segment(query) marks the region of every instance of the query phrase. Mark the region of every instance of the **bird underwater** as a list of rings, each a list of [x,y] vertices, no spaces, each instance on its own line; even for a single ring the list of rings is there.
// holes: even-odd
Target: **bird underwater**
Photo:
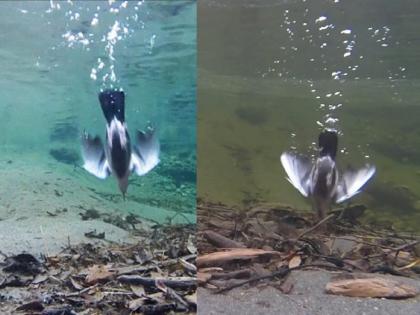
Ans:
[[[117,178],[119,188],[124,198],[127,191],[129,175],[133,172],[140,176],[144,175],[153,169],[159,162],[160,145],[154,128],[148,126],[145,132],[137,130],[134,143],[132,146],[125,119],[125,95],[123,91],[113,90],[106,90],[98,94],[101,107],[106,120],[106,140],[104,145],[99,136],[92,137],[85,131],[82,140],[82,154],[84,162],[83,168],[92,174],[99,178],[104,179],[112,174]]]
[[[318,219],[323,219],[333,203],[341,203],[359,193],[364,185],[372,178],[376,170],[375,166],[368,164],[357,170],[348,169],[341,173],[338,169],[336,163],[336,159],[338,143],[338,136],[336,131],[331,129],[326,129],[320,133],[318,140],[319,154],[318,158],[314,161],[305,156],[289,152],[285,152],[281,155],[280,159],[284,169],[287,174],[287,179],[302,195],[311,199],[313,209],[317,212]]]

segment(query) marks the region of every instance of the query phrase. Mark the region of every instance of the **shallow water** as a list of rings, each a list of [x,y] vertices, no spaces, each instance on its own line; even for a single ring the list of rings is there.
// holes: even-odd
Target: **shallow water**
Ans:
[[[420,88],[420,49],[417,32],[420,26],[420,4],[412,1],[300,1],[291,0],[244,1],[204,1],[199,3],[198,54],[199,67],[198,106],[198,197],[240,206],[255,201],[288,203],[303,209],[310,209],[310,205],[286,180],[279,158],[281,152],[292,149],[312,156],[316,153],[314,145],[322,127],[333,127],[340,131],[339,147],[342,151],[338,157],[341,168],[351,164],[354,168],[368,162],[376,165],[377,173],[363,193],[352,199],[353,203],[364,203],[369,207],[364,219],[377,224],[390,224],[400,229],[419,231],[420,213]]]
[[[55,217],[46,213],[68,216],[69,220],[80,220],[78,213],[91,208],[104,212],[126,214],[131,213],[161,222],[181,212],[172,222],[195,222],[195,173],[196,41],[196,7],[194,1],[171,2],[159,1],[0,1],[0,8],[0,67],[2,75],[0,79],[1,94],[0,111],[1,122],[0,151],[0,218],[10,224],[25,219],[29,229],[32,218],[42,219],[45,225],[54,224]],[[115,180],[111,177],[105,180],[98,179],[81,168],[80,138],[83,131],[105,138],[105,122],[97,97],[99,90],[112,87],[124,89],[126,96],[126,119],[131,135],[138,129],[143,129],[149,121],[157,128],[161,145],[161,163],[144,177],[131,176],[126,202],[122,198]]]

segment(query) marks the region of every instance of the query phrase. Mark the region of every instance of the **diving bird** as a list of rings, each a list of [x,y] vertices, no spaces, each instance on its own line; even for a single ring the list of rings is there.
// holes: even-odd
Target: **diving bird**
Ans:
[[[104,145],[99,137],[91,137],[88,133],[84,133],[82,141],[82,154],[84,162],[83,166],[85,170],[99,178],[103,179],[112,174],[116,177],[119,187],[124,199],[127,191],[129,175],[133,172],[140,176],[144,175],[154,168],[159,162],[160,145],[154,129],[149,126],[145,132],[137,130],[134,144],[132,145],[125,121],[125,95],[123,91],[113,90],[106,90],[99,93],[99,101],[106,120],[106,139]]]
[[[361,189],[372,177],[376,172],[375,166],[367,164],[358,170],[348,169],[342,173],[337,169],[336,158],[338,143],[337,131],[331,129],[327,129],[320,133],[318,140],[319,154],[318,158],[313,162],[308,157],[288,152],[283,153],[280,158],[282,164],[287,174],[287,179],[303,196],[311,198],[312,206],[317,213],[319,219],[323,219],[333,203],[340,203],[350,198],[359,193]]]

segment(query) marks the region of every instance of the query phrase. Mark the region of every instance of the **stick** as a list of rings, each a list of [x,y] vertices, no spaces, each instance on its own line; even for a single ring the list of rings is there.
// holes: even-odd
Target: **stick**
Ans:
[[[416,240],[406,244],[405,244],[395,248],[380,246],[380,247],[387,249],[388,249],[392,252],[396,252],[395,257],[395,258],[398,256],[399,252],[403,250],[414,246],[420,243],[420,240]],[[375,255],[366,256],[366,258],[370,258],[368,259],[381,257],[383,256],[391,254],[389,253],[382,253],[378,254],[373,254]],[[374,244],[371,246],[379,246]]]
[[[98,284],[96,284],[89,287],[83,289],[79,291],[70,293],[56,293],[58,297],[59,296],[70,297],[79,296],[79,295],[84,293],[98,286]]]
[[[122,283],[134,285],[142,285],[148,287],[156,287],[155,282],[156,284],[156,279],[150,278],[134,275],[124,275],[117,278],[118,281]],[[197,285],[197,281],[193,278],[189,278],[191,279],[183,280],[161,279],[158,281],[162,281],[165,286],[175,289],[194,289]]]
[[[313,231],[323,224],[324,223],[329,220],[336,215],[334,213],[329,215],[320,221],[312,227],[306,230],[299,235],[297,239],[298,240],[304,236],[305,235]]]
[[[242,248],[246,247],[243,244],[230,239],[216,232],[212,231],[205,231],[204,234],[205,238],[209,241],[208,242],[215,246],[219,248]]]
[[[336,266],[327,266],[320,264],[309,264],[307,265],[302,265],[292,268],[284,267],[268,275],[254,277],[239,283],[236,283],[230,286],[225,287],[218,290],[214,293],[223,293],[227,291],[229,291],[235,288],[248,284],[252,282],[259,281],[276,277],[284,277],[290,273],[291,271],[310,267],[326,268],[326,267],[335,269],[339,270],[343,269]]]
[[[180,296],[171,288],[164,285],[162,281],[160,280],[156,280],[155,282],[155,286],[163,292],[169,297],[175,300],[184,306],[187,310],[189,309],[189,305],[187,301],[186,301]]]
[[[407,244],[402,245],[394,249],[395,252],[396,250],[398,254],[399,251],[401,251],[410,247],[412,247],[420,243],[420,240],[417,240],[413,241]]]
[[[293,270],[298,268],[298,267],[291,269],[287,267],[283,267],[283,268],[274,272],[269,275],[259,276],[253,277],[249,279],[239,283],[234,284],[218,290],[216,293],[223,293],[225,292],[252,282],[268,279],[280,276],[283,277]]]
[[[213,273],[212,275],[212,279],[241,279],[248,278],[251,276],[252,270],[250,269],[241,269],[243,270],[231,271],[233,272],[217,273]]]
[[[171,311],[175,311],[177,308],[176,303],[166,303],[168,304],[144,305],[140,306],[136,311],[141,313],[144,314],[163,314],[167,313]]]

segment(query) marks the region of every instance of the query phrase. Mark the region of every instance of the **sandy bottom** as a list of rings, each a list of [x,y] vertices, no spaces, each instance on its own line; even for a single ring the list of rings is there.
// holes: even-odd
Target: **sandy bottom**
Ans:
[[[199,288],[198,310],[199,314],[244,314],[259,314],[302,315],[306,314],[317,315],[328,315],[345,314],[352,315],[367,314],[383,314],[392,315],[397,314],[418,315],[420,307],[420,297],[403,300],[398,300],[348,297],[325,294],[325,287],[334,274],[326,271],[293,271],[291,277],[291,281],[294,286],[290,294],[284,294],[271,286],[260,285],[256,287],[235,289],[225,294],[214,294],[206,289]],[[401,277],[386,276],[387,278],[410,285],[420,290],[420,281]]]
[[[134,241],[129,232],[115,225],[103,222],[102,218],[83,221],[80,214],[89,209],[96,209],[100,214],[119,215],[123,218],[130,213],[138,215],[141,221],[142,228],[147,228],[157,222],[162,223],[171,218],[173,223],[179,223],[194,222],[195,218],[193,214],[186,214],[180,215],[173,211],[141,204],[130,199],[123,201],[116,188],[116,184],[112,179],[101,181],[88,174],[83,170],[69,165],[61,164],[44,156],[21,154],[17,151],[0,155],[0,251],[6,254],[16,253],[24,251],[35,255],[46,254],[51,255],[58,252],[70,242],[73,245],[81,242],[94,241],[83,234],[96,230],[99,233],[105,232],[105,242],[130,243]]]

